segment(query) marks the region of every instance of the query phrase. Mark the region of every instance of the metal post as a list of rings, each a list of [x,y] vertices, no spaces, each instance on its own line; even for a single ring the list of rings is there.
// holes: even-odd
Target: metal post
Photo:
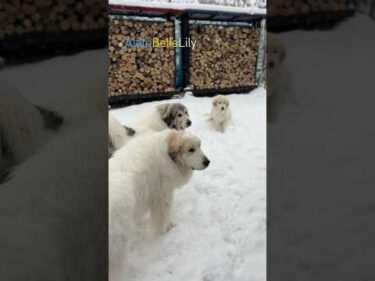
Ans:
[[[184,88],[190,85],[190,75],[189,71],[190,67],[190,48],[186,47],[182,49],[182,66],[183,70],[182,83],[182,87]],[[189,15],[185,12],[181,17],[181,40],[187,40],[185,39],[189,37]]]
[[[258,52],[256,66],[256,72],[255,81],[257,85],[260,85],[263,79],[263,68],[265,57],[266,48],[265,50],[266,27],[266,20],[265,18],[261,20],[260,34],[259,37]]]

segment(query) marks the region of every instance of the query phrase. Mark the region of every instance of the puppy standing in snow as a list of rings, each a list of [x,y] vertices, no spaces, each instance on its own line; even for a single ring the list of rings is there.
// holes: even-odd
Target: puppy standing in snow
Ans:
[[[185,132],[167,129],[161,132],[143,135],[131,140],[116,153],[109,161],[109,269],[111,281],[121,280],[123,276],[127,250],[128,240],[137,221],[149,212],[153,229],[158,234],[165,233],[170,226],[169,215],[172,202],[174,189],[187,183],[191,177],[194,170],[202,170],[208,167],[210,162],[201,149],[201,142],[197,137]]]
[[[231,111],[229,107],[229,102],[228,98],[222,95],[218,95],[213,98],[212,103],[212,107],[210,117],[210,119],[213,123],[214,128],[218,131],[223,132],[224,132],[229,123],[231,119]]]

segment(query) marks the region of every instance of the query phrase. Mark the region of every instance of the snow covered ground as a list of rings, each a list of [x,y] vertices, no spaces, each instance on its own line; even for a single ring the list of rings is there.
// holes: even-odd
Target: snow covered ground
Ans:
[[[128,276],[124,276],[124,280],[151,281],[183,281],[187,280],[218,281],[266,281],[266,94],[264,88],[259,88],[246,95],[228,95],[232,110],[233,120],[225,134],[214,131],[204,114],[210,111],[212,99],[189,96],[174,101],[183,103],[188,109],[193,124],[188,130],[202,139],[202,148],[211,161],[209,168],[195,173],[190,183],[176,191],[174,205],[171,220],[178,225],[169,231],[163,238],[139,238],[133,244],[131,256],[131,269]],[[174,100],[146,103],[109,111],[123,123],[129,125],[140,115],[156,105]]]

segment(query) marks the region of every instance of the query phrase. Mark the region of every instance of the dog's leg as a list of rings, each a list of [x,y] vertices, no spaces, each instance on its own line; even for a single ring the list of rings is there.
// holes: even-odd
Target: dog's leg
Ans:
[[[124,279],[126,271],[127,263],[127,258],[129,249],[128,240],[123,234],[110,234],[109,252],[109,281],[120,281]]]
[[[213,125],[216,131],[220,131],[220,123],[219,123],[215,120],[213,123]]]
[[[169,225],[169,221],[170,211],[172,200],[172,193],[169,194],[165,194],[165,197],[158,200],[152,204],[151,209],[151,219],[152,225],[154,229],[157,234],[161,234],[165,233],[168,229]]]

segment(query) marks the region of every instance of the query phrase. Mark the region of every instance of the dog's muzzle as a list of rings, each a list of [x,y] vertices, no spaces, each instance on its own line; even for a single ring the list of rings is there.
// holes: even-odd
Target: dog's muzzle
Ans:
[[[191,126],[192,123],[191,120],[188,120],[187,123],[187,127]]]
[[[210,163],[210,160],[206,157],[203,162],[204,167],[208,167]]]

